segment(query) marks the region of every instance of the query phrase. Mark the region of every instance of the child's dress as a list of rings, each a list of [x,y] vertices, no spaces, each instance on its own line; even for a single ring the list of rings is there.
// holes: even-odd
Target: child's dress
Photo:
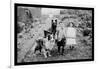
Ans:
[[[66,38],[67,36],[66,41],[66,45],[72,45],[75,44],[73,45],[77,44],[76,41],[76,29],[72,27],[67,27],[66,34]]]

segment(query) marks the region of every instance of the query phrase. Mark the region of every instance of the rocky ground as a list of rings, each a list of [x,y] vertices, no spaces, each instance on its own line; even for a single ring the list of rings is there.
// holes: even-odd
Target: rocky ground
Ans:
[[[78,45],[74,47],[76,48],[72,50],[71,50],[66,46],[63,57],[62,55],[58,55],[57,48],[57,47],[51,51],[51,55],[53,55],[47,58],[46,57],[45,59],[43,54],[38,54],[35,56],[33,56],[31,51],[29,50],[33,47],[31,46],[34,46],[34,41],[35,43],[34,39],[35,41],[36,37],[34,34],[32,38],[31,36],[29,37],[20,39],[18,40],[22,40],[21,44],[18,45],[19,49],[18,47],[18,62],[28,62],[43,61],[49,61],[62,60],[66,60],[81,59],[91,59],[92,57],[92,44],[91,43],[93,42],[89,42],[86,46],[85,42],[82,42],[79,40],[83,38],[81,37],[77,38],[78,42]],[[85,39],[88,39],[86,38],[82,37]]]
[[[84,46],[79,46],[79,47],[74,49],[74,50],[65,49],[63,57],[62,55],[58,55],[57,49],[51,51],[51,55],[53,55],[47,58],[44,58],[43,54],[41,54],[43,55],[39,54],[35,56],[29,54],[31,53],[26,54],[25,59],[24,57],[24,62],[28,62],[41,61],[49,61],[62,60],[70,60],[77,59],[75,60],[80,59],[91,59],[92,57],[91,51],[92,53],[91,48],[90,46],[86,46],[82,47]]]

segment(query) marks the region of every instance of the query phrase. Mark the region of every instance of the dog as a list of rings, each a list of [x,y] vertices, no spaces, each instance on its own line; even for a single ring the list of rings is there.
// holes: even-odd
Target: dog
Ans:
[[[46,59],[48,56],[51,56],[50,52],[53,48],[55,44],[53,37],[53,35],[49,35],[45,38],[41,38],[37,39],[33,47],[32,46],[33,54],[35,57],[37,53],[36,54],[37,50],[40,54],[43,54]]]

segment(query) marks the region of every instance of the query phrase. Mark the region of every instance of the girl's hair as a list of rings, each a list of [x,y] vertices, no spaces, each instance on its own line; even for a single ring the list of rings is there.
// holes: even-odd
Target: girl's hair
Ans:
[[[73,22],[69,22],[67,26],[68,27],[70,27],[71,23],[73,26],[71,27],[76,27],[74,23]]]

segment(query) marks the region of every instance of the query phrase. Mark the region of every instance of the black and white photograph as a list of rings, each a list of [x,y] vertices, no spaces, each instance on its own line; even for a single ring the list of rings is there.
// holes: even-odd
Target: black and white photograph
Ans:
[[[15,13],[14,14],[14,24],[15,30],[14,28],[15,34],[15,40],[14,51],[14,55],[15,65],[38,64],[56,63],[60,63],[65,62],[65,63],[69,62],[92,61],[94,60],[94,8],[84,7],[80,7],[62,6],[42,5],[28,4],[21,4],[15,3],[14,8]]]

